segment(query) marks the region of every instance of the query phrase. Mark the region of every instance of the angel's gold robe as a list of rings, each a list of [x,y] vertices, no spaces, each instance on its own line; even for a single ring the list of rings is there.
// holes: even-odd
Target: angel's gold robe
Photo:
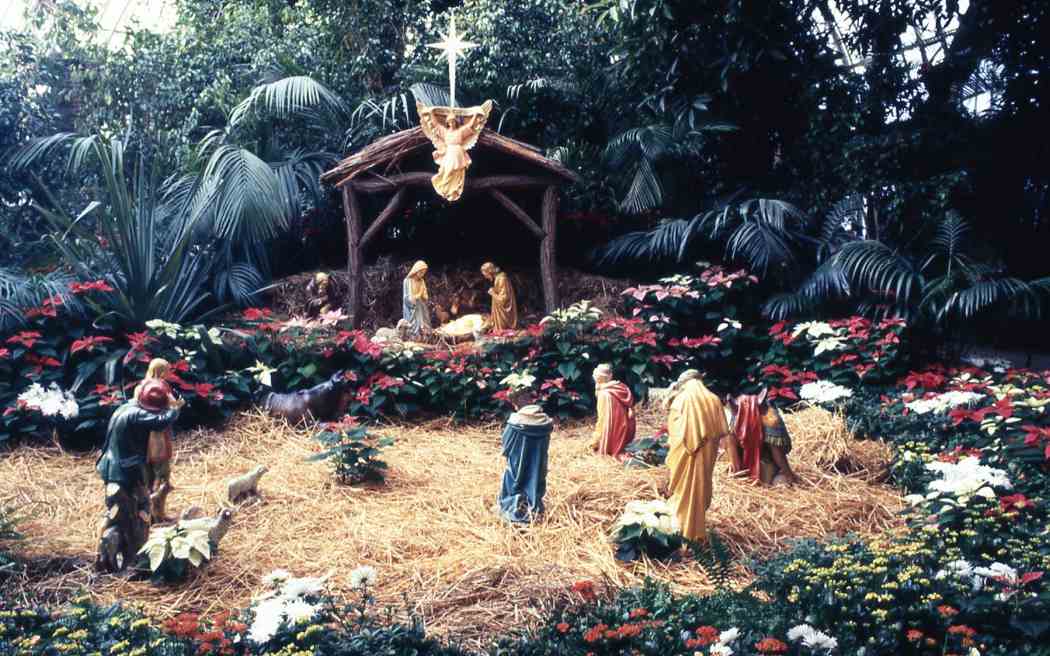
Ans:
[[[707,540],[706,513],[713,499],[712,479],[720,438],[729,433],[722,402],[699,380],[688,380],[671,403],[668,419],[669,449],[666,461],[670,471],[671,505],[679,522],[681,535],[689,540],[700,541]]]

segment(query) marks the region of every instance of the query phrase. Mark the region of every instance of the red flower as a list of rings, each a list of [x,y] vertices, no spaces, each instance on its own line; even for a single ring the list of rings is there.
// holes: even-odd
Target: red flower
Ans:
[[[980,423],[990,414],[996,414],[1005,419],[1011,417],[1013,412],[1012,405],[1008,397],[998,400],[994,405],[976,410],[968,410],[964,408],[954,408],[949,413],[949,417],[953,419],[953,424],[957,426],[967,419]]]
[[[1008,512],[1014,510],[1020,511],[1025,509],[1034,507],[1036,505],[1021,493],[1000,497],[1000,507],[1003,512]]]
[[[357,352],[371,358],[378,358],[382,353],[382,347],[380,344],[373,342],[362,333],[359,332],[354,340],[353,349]]]
[[[496,392],[492,396],[492,398],[503,403],[510,403],[510,390],[501,390]]]
[[[404,384],[401,379],[392,377],[384,373],[378,372],[369,377],[369,378],[366,382],[367,385],[377,387],[382,390],[399,387]]]
[[[783,387],[772,387],[768,388],[768,399],[771,400],[778,398],[784,398],[792,400],[798,400],[798,396],[794,390],[790,387],[785,386]]]
[[[831,362],[831,367],[837,367],[858,359],[858,356],[854,354],[845,354],[835,359]]]
[[[722,340],[718,337],[713,335],[706,335],[696,338],[686,338],[681,341],[681,346],[688,348],[699,348],[705,346],[716,346],[721,343]]]
[[[259,321],[272,316],[272,311],[267,308],[253,308],[246,308],[242,313],[242,318],[247,321]]]
[[[629,615],[629,619],[636,619],[645,617],[649,615],[649,611],[645,608],[636,608],[631,611]]]
[[[769,335],[774,336],[778,335],[783,332],[787,325],[787,321],[781,321],[774,324],[769,330]]]
[[[710,626],[701,626],[695,631],[699,645],[702,646],[706,646],[715,642],[719,639],[720,632],[716,627]]]
[[[569,624],[565,622],[560,622],[555,627],[560,633],[564,634],[568,633],[571,628]]]
[[[53,318],[57,317],[57,311],[54,306],[45,304],[44,306],[35,308],[30,308],[24,311],[23,314],[26,319],[32,319],[40,317],[44,317]]]
[[[937,609],[942,617],[951,617],[956,615],[960,612],[955,608],[949,605],[940,605]]]
[[[911,629],[906,632],[906,639],[910,642],[917,642],[923,638],[924,634],[921,630]]]
[[[755,644],[755,649],[759,652],[765,654],[769,654],[786,653],[788,649],[788,645],[781,641],[771,637],[766,637]]]
[[[193,390],[195,394],[203,398],[209,397],[214,389],[215,385],[211,383],[201,382],[202,383],[197,383],[193,386]]]
[[[42,337],[41,333],[34,331],[22,331],[6,339],[6,343],[13,344],[19,344],[23,346],[27,349],[31,349],[38,340]]]
[[[113,341],[112,338],[104,336],[89,336],[74,341],[70,347],[69,351],[71,354],[83,350],[90,352],[94,350],[94,348],[100,344]]]
[[[608,628],[604,623],[599,623],[586,632],[583,637],[584,641],[588,643],[593,643],[601,639]]]
[[[362,404],[366,404],[370,403],[372,395],[372,388],[366,385],[359,388],[355,396],[356,401]]]
[[[9,357],[10,353],[9,349],[1,347],[0,348],[0,358],[5,358]]]
[[[115,289],[103,280],[97,280],[95,281],[85,283],[75,282],[69,284],[69,289],[72,294],[79,294],[93,291],[104,292],[111,292]]]
[[[578,581],[571,586],[571,591],[581,595],[586,601],[591,601],[597,598],[593,582],[589,581]]]
[[[974,629],[968,626],[964,625],[957,625],[949,628],[948,631],[949,634],[958,635],[962,635],[971,638],[978,633]]]
[[[552,389],[556,389],[561,391],[565,391],[565,380],[562,376],[558,378],[547,380],[542,383],[541,387],[541,391],[546,391]]]

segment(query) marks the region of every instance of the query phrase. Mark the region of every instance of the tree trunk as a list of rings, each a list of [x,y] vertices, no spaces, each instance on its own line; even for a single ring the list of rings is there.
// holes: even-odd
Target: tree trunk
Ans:
[[[354,191],[349,183],[342,187],[345,218],[347,231],[349,288],[346,307],[353,327],[359,326],[361,321],[360,315],[362,302],[362,262],[361,233],[361,209]]]
[[[557,187],[550,186],[545,189],[542,204],[542,216],[544,236],[541,242],[540,265],[545,305],[545,309],[548,314],[559,308],[557,285],[556,256],[556,237],[558,202]]]

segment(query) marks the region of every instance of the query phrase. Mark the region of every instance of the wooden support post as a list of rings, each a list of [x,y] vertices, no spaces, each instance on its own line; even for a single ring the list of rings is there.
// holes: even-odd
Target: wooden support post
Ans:
[[[361,228],[361,212],[357,197],[353,188],[348,184],[342,187],[344,211],[346,223],[348,248],[348,263],[349,285],[347,304],[347,312],[351,318],[351,325],[355,328],[361,324],[362,290],[362,267]]]
[[[401,208],[408,194],[408,187],[402,187],[397,191],[377,218],[369,227],[360,240],[360,246],[362,249],[383,229],[385,225]]]
[[[548,314],[559,308],[557,281],[556,258],[556,235],[558,204],[557,187],[550,186],[545,189],[542,204],[542,221],[545,234],[541,242],[540,263],[541,274],[545,305],[545,309]]]
[[[536,223],[520,206],[498,189],[490,189],[489,193],[506,209],[516,218],[524,224],[537,238],[542,239],[547,235]]]

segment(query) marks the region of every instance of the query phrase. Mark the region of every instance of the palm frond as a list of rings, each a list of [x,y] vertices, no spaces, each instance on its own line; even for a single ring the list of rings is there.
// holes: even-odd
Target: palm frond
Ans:
[[[284,118],[312,110],[323,112],[335,116],[345,116],[349,111],[341,98],[321,83],[308,76],[300,76],[287,77],[255,86],[249,95],[234,108],[229,120],[231,126],[238,126],[250,117],[261,110],[276,118]]]
[[[239,240],[263,241],[272,237],[287,226],[285,190],[279,178],[270,165],[248,150],[224,144],[215,150],[208,161],[193,207],[193,221],[213,211],[214,231],[219,238]]]
[[[663,201],[663,189],[660,181],[649,159],[641,158],[636,164],[630,185],[621,203],[621,207],[625,212],[639,214],[660,207]]]
[[[679,259],[680,245],[689,238],[690,221],[679,219],[665,221],[651,231],[639,231],[628,233],[610,241],[591,252],[591,260],[597,268],[614,269],[630,265],[640,265],[648,263],[671,262]]]
[[[891,295],[898,304],[907,304],[915,291],[922,288],[923,280],[921,273],[917,271],[910,260],[883,243],[871,240],[858,240],[844,245],[828,262],[829,267],[838,269],[856,292],[871,292]]]

